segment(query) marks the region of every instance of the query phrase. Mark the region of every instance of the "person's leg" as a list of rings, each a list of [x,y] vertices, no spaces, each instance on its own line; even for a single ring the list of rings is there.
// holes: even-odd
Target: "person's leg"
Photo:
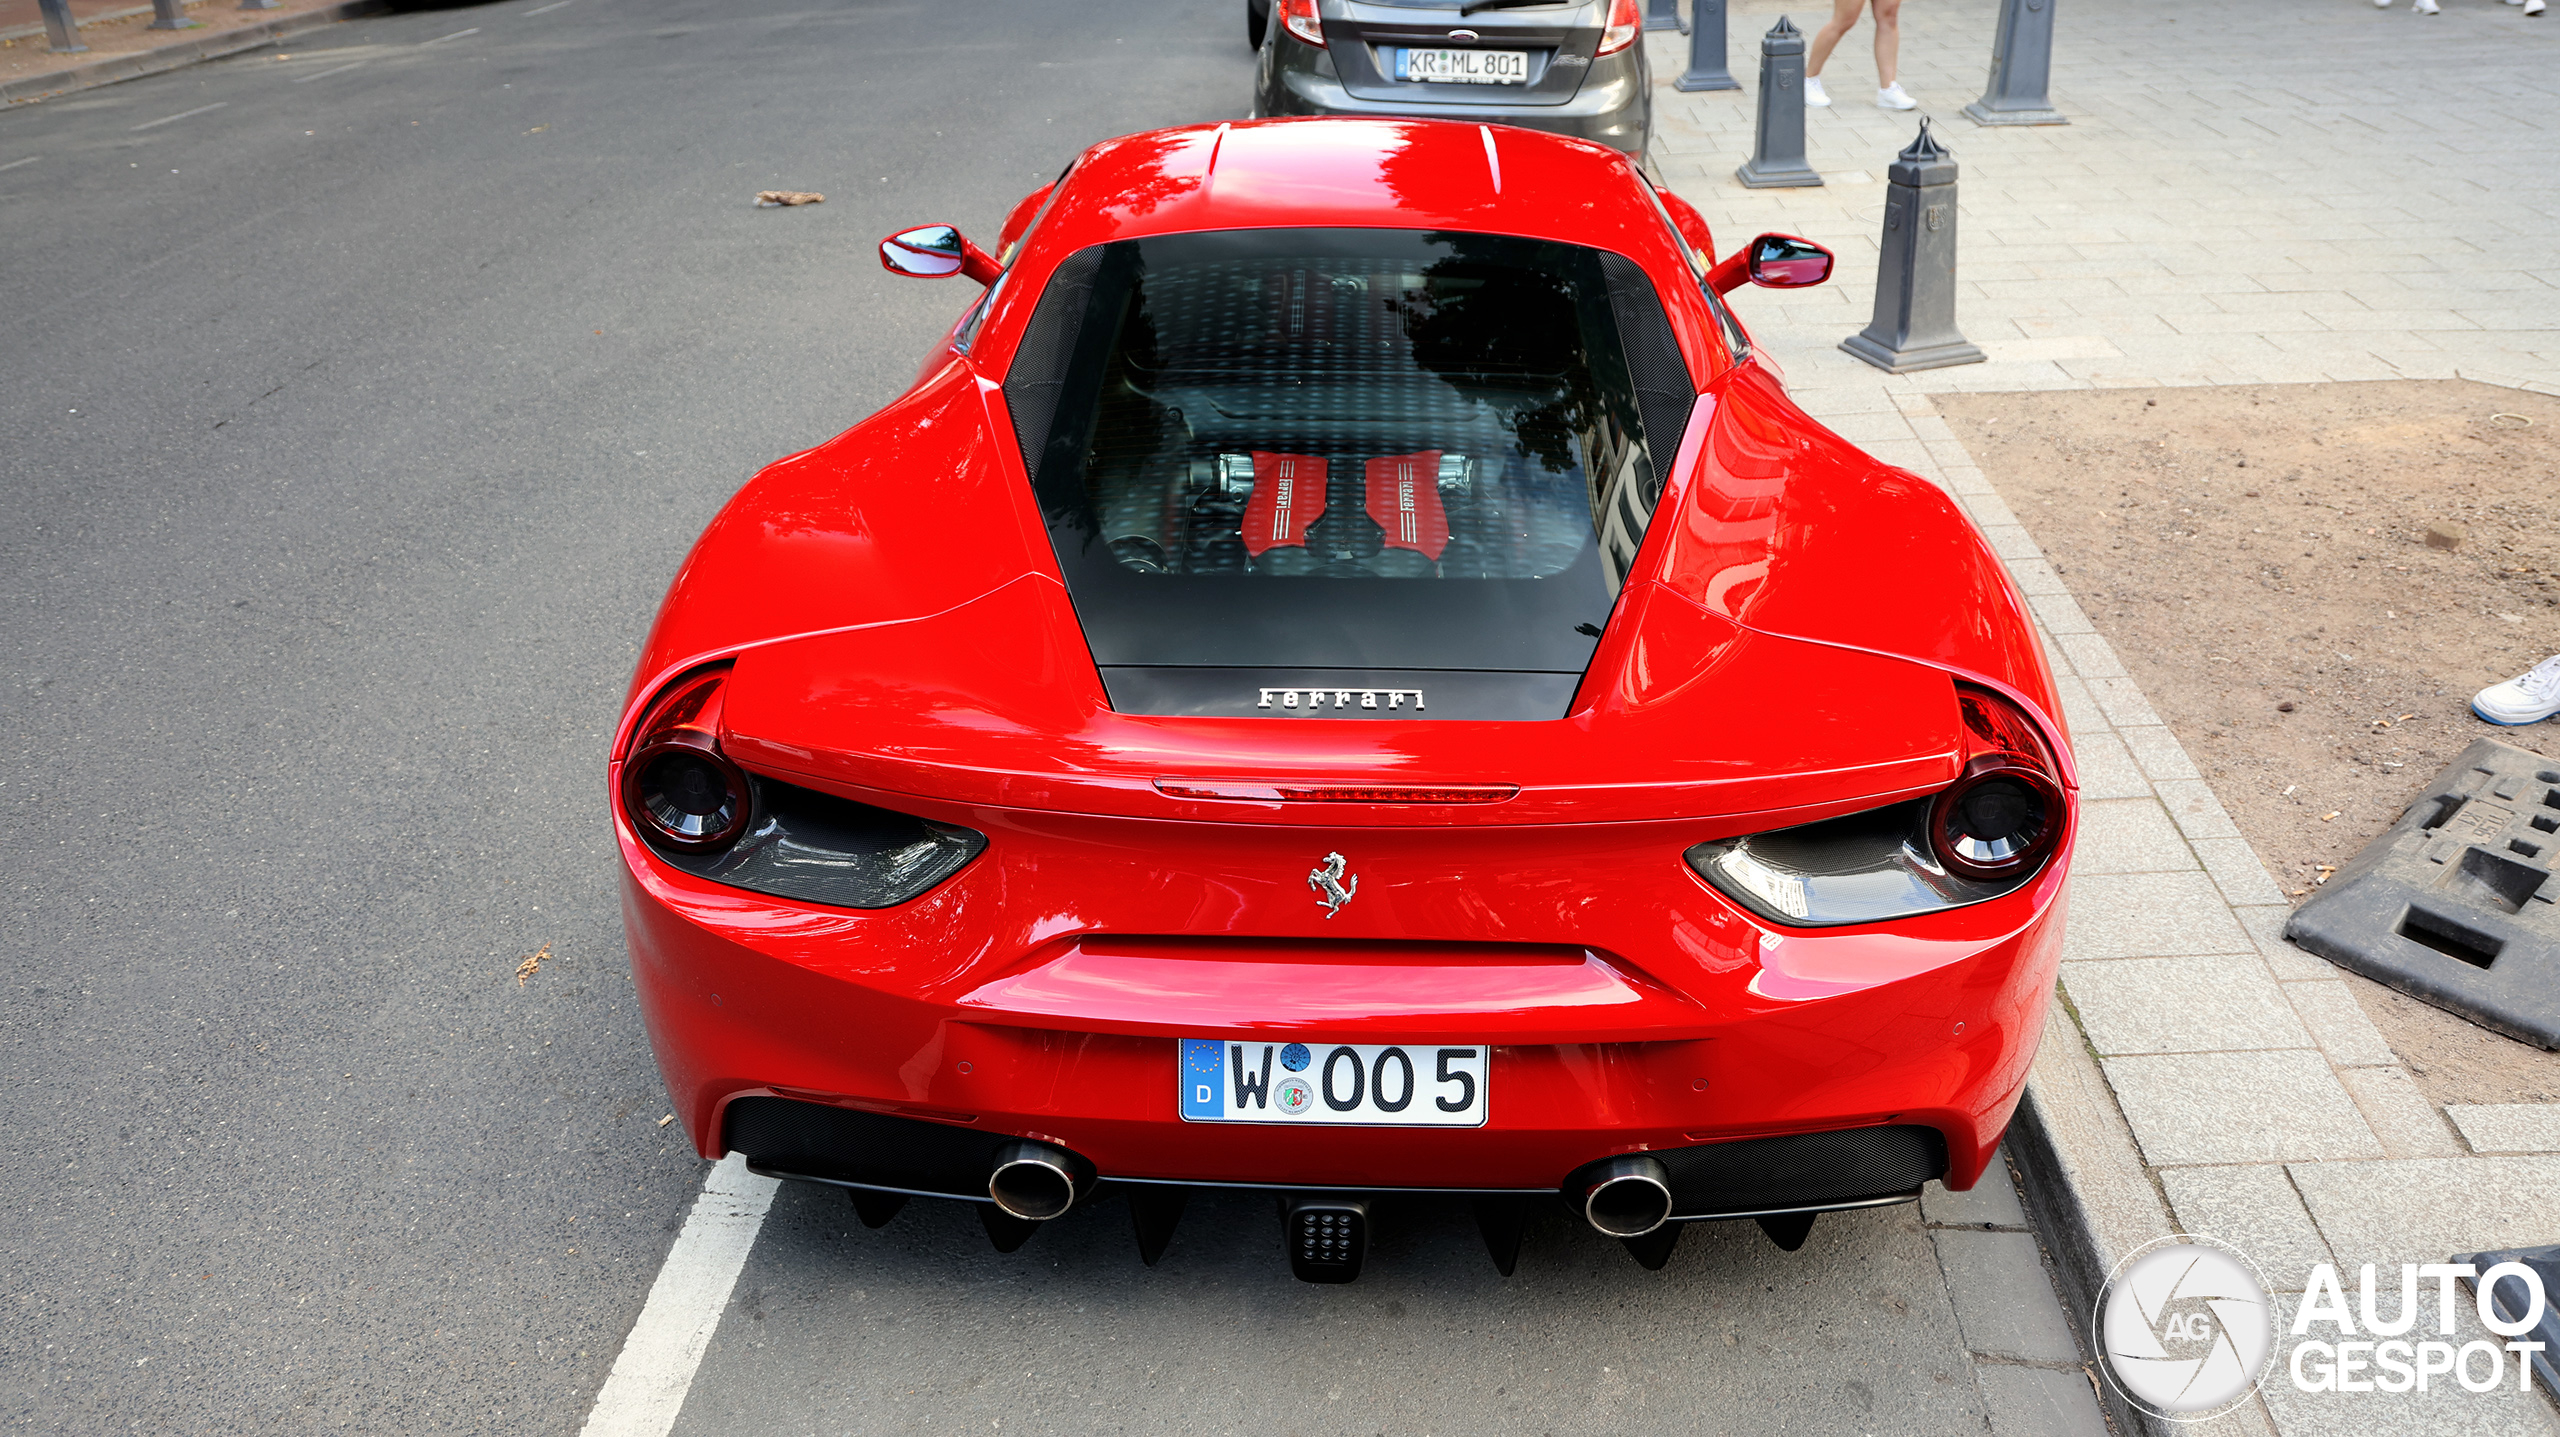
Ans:
[[[1872,0],[1876,26],[1875,51],[1879,81],[1877,104],[1885,110],[1904,111],[1917,108],[1917,102],[1906,94],[1896,79],[1899,42],[1899,12],[1902,0]]]
[[[1854,25],[1867,0],[1833,0],[1834,13],[1830,21],[1817,32],[1809,47],[1806,74],[1810,77],[1819,77],[1829,56]]]

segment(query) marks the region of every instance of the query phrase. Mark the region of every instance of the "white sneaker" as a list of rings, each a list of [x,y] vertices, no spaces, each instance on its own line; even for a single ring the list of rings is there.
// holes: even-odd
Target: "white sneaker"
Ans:
[[[2373,0],[2377,9],[2388,9],[2393,0]]]
[[[1886,110],[1905,111],[1915,109],[1918,102],[1906,94],[1897,82],[1880,89],[1877,93],[1877,105]]]
[[[2545,13],[2546,6],[2545,0],[2525,0],[2522,13],[2527,17],[2538,16]]]
[[[2475,713],[2484,720],[2509,727],[2537,723],[2560,712],[2560,656],[2555,656],[2515,679],[2492,685],[2480,691],[2471,702]]]
[[[2413,0],[2413,13],[2424,15],[2433,15],[2440,14],[2440,8],[2437,0]]]
[[[1832,103],[1819,77],[1808,76],[1805,80],[1805,102],[1808,107],[1829,107]]]

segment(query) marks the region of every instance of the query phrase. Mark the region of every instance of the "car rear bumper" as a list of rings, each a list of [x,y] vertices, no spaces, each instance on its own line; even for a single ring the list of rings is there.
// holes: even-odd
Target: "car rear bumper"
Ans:
[[[1707,1175],[1680,1192],[1679,1216],[1727,1216],[1880,1197],[1850,1171],[1865,1134],[1925,1129],[1934,1143],[1883,1167],[1970,1187],[2006,1128],[2041,1033],[2059,955],[2066,848],[2030,887],[1926,934],[1768,932],[1681,869],[1652,903],[1632,877],[1620,912],[1592,920],[1590,949],[1520,945],[1521,961],[1473,962],[1477,944],[1391,945],[1314,937],[1238,942],[1201,917],[1209,936],[1115,941],[1036,889],[1038,868],[982,860],[905,908],[861,913],[793,904],[703,882],[666,865],[623,829],[625,924],[644,1018],[677,1111],[704,1157],[735,1149],[770,1171],[851,1185],[984,1198],[983,1148],[1023,1137],[1070,1149],[1109,1181],[1329,1189],[1556,1192],[1587,1164],[1622,1153],[1700,1153],[1726,1145],[1831,1134],[1802,1150],[1816,1166],[1791,1188],[1756,1193]],[[1491,1046],[1486,1124],[1470,1129],[1184,1122],[1177,1038],[1247,1035],[1347,1042],[1474,1042]],[[908,1182],[861,1156],[918,1142],[963,1154]],[[986,921],[1002,908],[1048,916],[1019,931]],[[1695,1158],[1699,1174],[1759,1171],[1707,1155]],[[1161,911],[1135,915],[1140,932],[1171,928]]]
[[[1258,86],[1257,115],[1264,117],[1326,116],[1424,118],[1528,128],[1604,144],[1636,156],[1646,149],[1649,113],[1645,74],[1641,65],[1613,60],[1595,63],[1594,72],[1571,99],[1555,104],[1533,105],[1421,103],[1366,99],[1353,95],[1328,70],[1312,64],[1266,63]]]

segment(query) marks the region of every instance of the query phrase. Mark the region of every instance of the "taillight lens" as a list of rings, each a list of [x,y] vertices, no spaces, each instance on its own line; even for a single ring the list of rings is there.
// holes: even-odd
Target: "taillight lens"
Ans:
[[[1606,57],[1621,52],[1633,44],[1641,29],[1642,20],[1636,0],[1612,0],[1605,27],[1596,53],[1598,57]]]
[[[1285,31],[1302,42],[1318,48],[1326,47],[1318,9],[1318,0],[1277,0],[1276,15]],[[1632,5],[1633,0],[1621,0],[1621,3]]]
[[[726,668],[710,670],[679,681],[663,693],[642,718],[622,770],[621,795],[627,815],[647,840],[684,852],[707,853],[734,844],[749,824],[753,803],[745,776],[721,752],[716,742]]]
[[[1935,795],[1796,827],[1699,843],[1684,856],[1699,877],[1760,918],[1788,927],[1825,927],[1886,922],[1989,901],[2022,888],[2051,860],[2068,821],[2067,802],[2039,730],[2014,704],[1984,690],[1958,685],[1966,762],[1956,782]]]
[[[1987,691],[1959,686],[1958,699],[1968,753],[1960,778],[1931,803],[1929,833],[1932,852],[1950,873],[1978,881],[1996,881],[2034,871],[2052,851],[2063,829],[2063,799],[2052,759],[2032,722],[2012,705]]]

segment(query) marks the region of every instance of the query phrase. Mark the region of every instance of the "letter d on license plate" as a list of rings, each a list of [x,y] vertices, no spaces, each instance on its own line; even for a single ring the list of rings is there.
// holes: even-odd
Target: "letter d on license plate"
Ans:
[[[1408,1126],[1474,1127],[1484,1125],[1488,1112],[1489,1046],[1440,1042],[1385,1045],[1259,1040],[1181,1039],[1179,1112],[1185,1121]]]

